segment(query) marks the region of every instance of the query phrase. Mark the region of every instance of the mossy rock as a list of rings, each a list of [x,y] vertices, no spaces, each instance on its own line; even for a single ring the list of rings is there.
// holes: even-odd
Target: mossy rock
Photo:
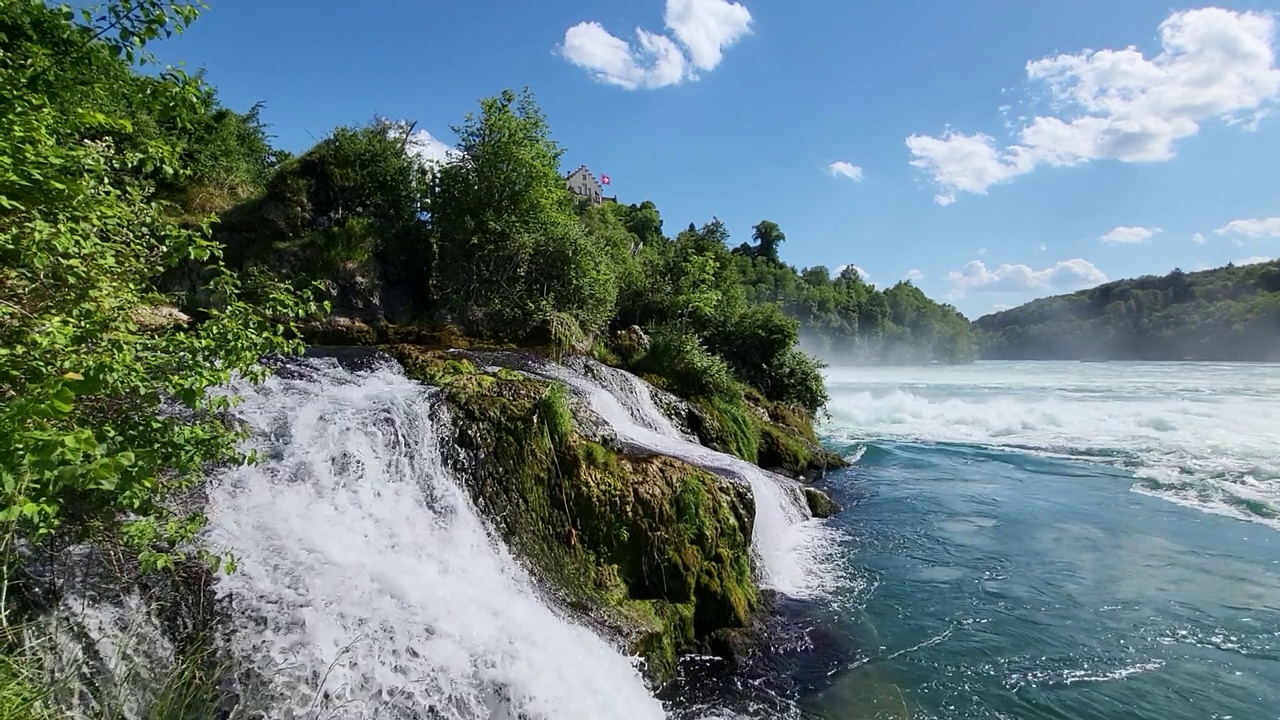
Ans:
[[[812,515],[816,518],[828,518],[840,512],[841,508],[828,494],[820,490],[810,487],[805,487],[803,490],[805,499]]]
[[[454,325],[448,324],[393,324],[385,323],[379,327],[381,341],[387,343],[412,345],[436,349],[466,349],[479,345],[494,347],[493,341],[486,342],[467,335]]]
[[[807,480],[825,475],[828,470],[845,467],[849,464],[842,457],[823,448],[818,442],[806,439],[801,432],[791,426],[764,421],[760,426],[761,435],[759,445],[758,464],[765,468],[802,480]]]
[[[707,651],[710,639],[722,631],[748,627],[761,602],[750,564],[754,504],[749,490],[677,459],[659,455],[635,455],[583,439],[578,430],[561,387],[508,370],[487,371],[460,353],[400,344],[382,348],[402,363],[410,376],[442,389],[448,403],[459,451],[449,461],[465,480],[474,503],[520,557],[565,602],[631,639],[632,649],[646,659],[648,677],[659,682],[672,677],[680,654]]]
[[[730,454],[755,464],[759,458],[760,420],[743,401],[735,402],[722,399],[704,399],[693,399],[688,425],[702,444],[712,449]]]
[[[693,402],[688,424],[703,445],[798,479],[807,479],[823,475],[828,470],[847,466],[847,462],[839,456],[824,449],[818,441],[809,416],[803,409],[778,403],[756,405],[746,401],[737,403],[721,399],[711,400],[701,399]]]
[[[323,320],[301,324],[298,329],[304,341],[311,345],[328,346],[371,346],[379,343],[379,334],[377,329],[362,320],[340,316],[332,316]]]

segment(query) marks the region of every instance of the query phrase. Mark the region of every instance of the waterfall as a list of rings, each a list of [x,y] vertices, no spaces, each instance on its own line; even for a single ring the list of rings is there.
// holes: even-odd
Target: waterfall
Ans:
[[[620,439],[653,452],[679,458],[689,463],[749,484],[755,499],[756,510],[752,544],[759,561],[762,584],[792,597],[809,597],[828,589],[836,582],[837,565],[827,561],[835,547],[832,531],[811,517],[794,482],[736,457],[709,449],[685,437],[657,407],[648,383],[633,375],[590,360],[583,360],[589,373],[581,373],[562,365],[547,363],[537,371],[562,381],[588,402],[589,406],[607,422]]]
[[[550,608],[510,553],[488,533],[463,490],[442,464],[437,426],[442,425],[430,391],[389,365],[358,372],[343,369],[332,359],[308,359],[255,387],[236,388],[245,399],[236,412],[250,425],[261,463],[225,473],[210,489],[208,538],[214,547],[233,550],[239,570],[220,579],[218,588],[235,602],[234,655],[252,665],[270,699],[271,718],[490,718],[532,720],[544,718],[662,718],[663,708],[649,693],[633,662],[596,635]]]

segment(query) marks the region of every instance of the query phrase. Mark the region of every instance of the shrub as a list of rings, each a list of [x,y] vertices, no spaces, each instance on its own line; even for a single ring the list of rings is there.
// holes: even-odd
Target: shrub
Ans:
[[[435,279],[442,303],[468,329],[505,336],[522,334],[553,311],[570,315],[585,332],[592,333],[611,317],[617,293],[616,246],[584,228],[572,209],[572,203],[557,166],[562,149],[551,139],[547,123],[531,94],[507,92],[481,101],[480,117],[469,115],[462,125],[453,128],[460,138],[458,158],[436,170],[431,184],[428,221],[438,251]]]
[[[758,386],[768,399],[798,404],[815,413],[827,404],[829,398],[821,370],[826,364],[792,346],[782,353],[769,364],[763,368]]]
[[[798,322],[785,316],[778,306],[771,304],[749,306],[727,322],[719,325],[708,336],[708,345],[710,349],[725,358],[734,368],[741,378],[754,385],[760,386],[764,368],[797,343],[798,337]]]
[[[651,341],[649,350],[631,365],[637,372],[659,376],[665,380],[665,386],[672,391],[687,398],[719,398],[738,401],[742,399],[743,392],[731,369],[724,359],[711,353],[692,334],[666,329],[655,333]]]
[[[222,264],[218,248],[203,229],[175,223],[150,183],[139,179],[138,168],[184,177],[186,169],[175,163],[181,143],[162,138],[146,145],[146,153],[122,152],[115,136],[133,127],[112,99],[131,90],[129,69],[109,36],[44,64],[60,33],[83,38],[62,12],[35,2],[4,7],[38,16],[34,32],[8,43],[0,57],[0,235],[0,544],[0,583],[8,583],[23,561],[15,549],[30,543],[70,544],[90,537],[129,544],[147,568],[166,567],[201,527],[202,517],[178,511],[172,501],[200,481],[211,464],[243,461],[237,434],[218,417],[232,402],[214,390],[237,374],[260,377],[262,354],[298,350],[290,324],[312,308],[281,286],[263,282],[254,289],[259,305],[247,302],[242,281]],[[191,327],[158,326],[146,319],[176,299],[157,292],[151,278],[190,262],[203,270],[211,303]],[[154,113],[177,112],[179,124],[204,113],[202,84],[171,71],[149,96]],[[163,13],[136,15],[116,5],[118,24],[140,40],[186,24]]]

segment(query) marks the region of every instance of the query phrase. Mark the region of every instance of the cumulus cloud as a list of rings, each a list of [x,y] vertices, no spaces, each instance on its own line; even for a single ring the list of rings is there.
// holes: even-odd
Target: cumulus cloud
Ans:
[[[851,269],[857,272],[864,283],[871,284],[871,277],[863,268],[854,264],[844,264],[836,267],[834,273],[837,277],[847,269]]]
[[[984,133],[966,134],[949,129],[940,136],[912,135],[905,140],[912,156],[911,164],[925,171],[939,188],[935,201],[942,206],[954,202],[960,193],[985,194],[991,186],[1008,182],[1041,166],[1066,167],[1107,159],[1129,162],[1167,161],[1175,156],[1177,141],[1195,135],[1204,121],[1218,120],[1252,130],[1270,110],[1267,106],[1280,98],[1280,71],[1275,64],[1275,20],[1269,13],[1239,12],[1211,7],[1171,13],[1160,25],[1161,52],[1149,59],[1133,46],[1120,50],[1092,50],[1043,58],[1026,64],[1027,80],[1042,86],[1057,114],[1037,116],[1022,125],[1007,145]]]
[[[861,182],[863,178],[863,169],[846,161],[837,161],[832,163],[828,166],[828,170],[833,176],[847,178],[856,182]]]
[[[1202,233],[1197,232],[1192,236],[1191,240],[1193,244],[1198,245],[1202,245],[1206,243],[1206,239]]]
[[[907,271],[904,276],[904,280],[915,282],[921,280],[925,277],[924,273],[918,269],[912,268]]]
[[[1246,240],[1259,240],[1280,238],[1280,216],[1270,218],[1254,218],[1235,220],[1215,230],[1213,234],[1232,238],[1238,246]]]
[[[610,34],[598,22],[584,22],[567,29],[561,49],[562,55],[571,62],[585,69],[598,81],[631,90],[658,88],[679,83],[685,78],[685,58],[674,42],[668,37],[637,28],[638,47],[634,47],[625,41]]]
[[[667,0],[664,18],[666,25],[688,52],[688,56],[693,66],[706,72],[713,69],[722,61],[723,51],[734,44],[749,32],[752,15],[742,4],[721,0]]]
[[[1273,258],[1265,256],[1252,256],[1234,261],[1234,264],[1238,266],[1243,266],[1262,263],[1271,262]]]
[[[1040,290],[1064,291],[1081,289],[1107,282],[1107,276],[1089,261],[1079,258],[1059,262],[1046,268],[1038,270],[1024,264],[1003,264],[992,270],[980,260],[973,260],[966,264],[962,270],[950,272],[948,278],[952,285],[952,296],[963,297],[969,292],[1004,293],[1019,293]]]
[[[1119,226],[1099,238],[1101,241],[1108,244],[1138,244],[1145,243],[1158,233],[1162,232],[1161,228],[1149,228],[1138,226]]]
[[[751,14],[743,5],[725,0],[666,0],[664,22],[673,37],[637,28],[635,45],[608,32],[600,23],[593,21],[582,22],[568,28],[558,52],[572,63],[586,70],[597,81],[630,90],[660,88],[699,78],[697,72],[713,70],[722,61],[724,51],[750,32]]]
[[[1046,243],[1041,242],[1039,245],[1039,248],[1041,252],[1047,251],[1048,247]]]
[[[427,163],[444,163],[457,158],[459,154],[456,150],[444,142],[433,136],[426,130],[416,130],[409,135],[406,146],[407,151]]]

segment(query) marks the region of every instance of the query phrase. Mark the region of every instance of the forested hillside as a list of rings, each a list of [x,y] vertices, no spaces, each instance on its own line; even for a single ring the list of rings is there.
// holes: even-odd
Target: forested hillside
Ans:
[[[890,363],[969,362],[977,357],[978,343],[967,319],[952,306],[935,302],[909,281],[902,281],[882,291],[867,283],[853,266],[842,267],[834,278],[826,266],[798,269],[779,260],[778,247],[786,238],[777,224],[767,220],[755,225],[752,244],[740,244],[733,253],[749,298],[758,303],[777,303],[788,316],[800,321],[802,346],[834,365]]]
[[[1025,305],[979,318],[974,324],[982,333],[986,359],[1280,360],[1280,261],[1238,267],[1233,265],[1189,274],[1177,269],[1165,276],[1147,276],[1114,282],[1080,292],[1036,300]]]

